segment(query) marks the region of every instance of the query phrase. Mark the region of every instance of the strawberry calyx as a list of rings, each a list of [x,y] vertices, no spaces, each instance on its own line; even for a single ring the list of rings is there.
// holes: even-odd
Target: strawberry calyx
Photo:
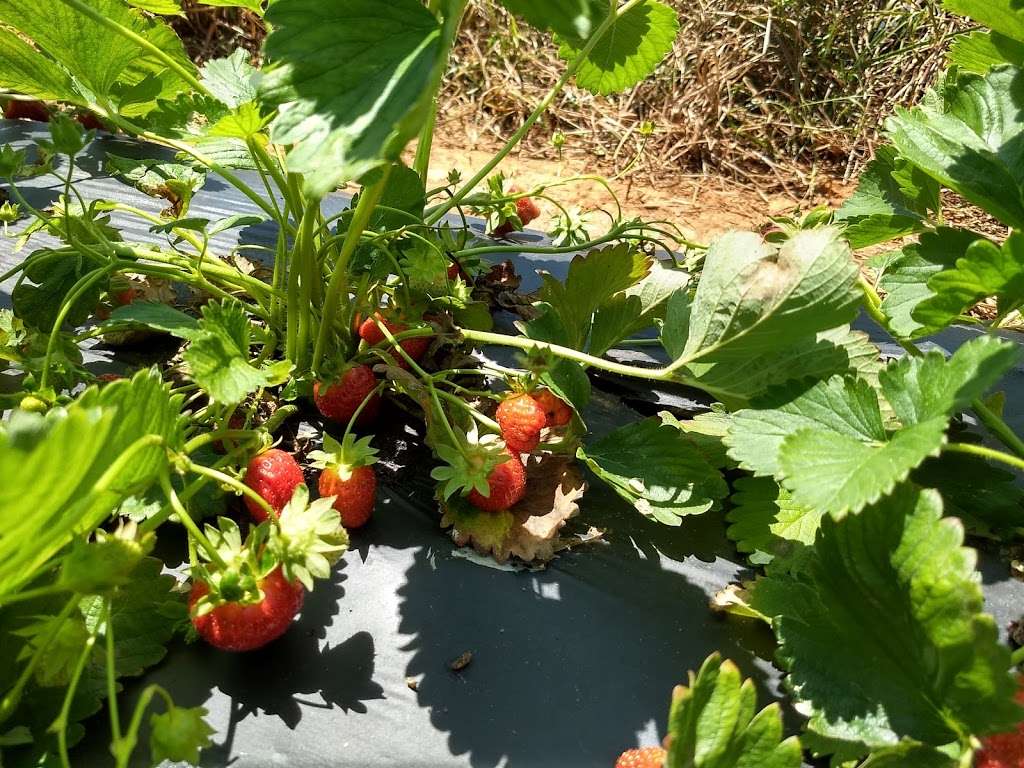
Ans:
[[[474,491],[486,495],[490,493],[489,476],[497,465],[508,459],[505,444],[495,435],[490,434],[478,437],[474,428],[467,435],[467,444],[460,446],[443,443],[434,446],[435,453],[444,463],[432,470],[431,477],[439,483],[438,489],[443,499],[447,500],[456,494],[465,496]]]
[[[205,584],[207,592],[193,605],[193,616],[201,616],[226,603],[249,605],[260,603],[264,596],[259,585],[263,578],[276,568],[278,564],[265,554],[263,544],[269,532],[269,524],[265,523],[252,528],[244,543],[238,524],[229,518],[220,517],[217,526],[208,524],[204,526],[206,539],[216,554],[216,558],[203,547],[199,548],[199,555],[205,562],[193,566],[191,573],[193,580]]]
[[[310,503],[308,489],[303,485],[296,488],[291,499],[281,512],[277,526],[270,531],[266,550],[275,563],[279,564],[287,581],[292,582],[298,581],[308,590],[313,590],[313,579],[329,578],[332,567],[348,549],[349,541],[348,535],[342,524],[340,514],[333,506],[334,497],[320,498]]]
[[[378,450],[370,445],[373,437],[369,436],[357,439],[352,433],[346,433],[340,443],[328,434],[323,435],[323,450],[313,451],[308,454],[312,466],[321,470],[330,469],[337,473],[340,478],[345,481],[349,480],[353,472],[359,468],[373,465],[378,459]]]

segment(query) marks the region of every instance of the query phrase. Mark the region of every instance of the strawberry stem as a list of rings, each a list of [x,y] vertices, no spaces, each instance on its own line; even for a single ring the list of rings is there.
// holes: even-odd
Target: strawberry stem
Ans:
[[[227,570],[228,566],[219,553],[192,518],[178,497],[170,481],[169,474],[165,471],[160,478],[161,487],[167,499],[191,538],[195,539],[207,554],[210,560],[223,570]],[[196,467],[189,462],[191,468]]]
[[[478,411],[459,397],[442,390],[434,390],[438,396],[444,399],[448,402],[461,408],[469,413],[473,418],[493,432],[500,433],[501,429],[498,423]]]
[[[334,329],[343,287],[347,289],[347,281],[349,260],[354,252],[382,194],[391,170],[391,165],[385,167],[379,181],[373,185],[362,190],[340,251],[337,256],[324,299],[321,322],[314,349],[310,368],[315,372],[319,371],[328,341]]]

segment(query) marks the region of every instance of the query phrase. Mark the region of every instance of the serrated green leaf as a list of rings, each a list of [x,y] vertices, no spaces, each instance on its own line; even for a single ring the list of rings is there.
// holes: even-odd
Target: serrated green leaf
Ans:
[[[731,457],[739,463],[741,468],[751,471],[757,476],[772,476],[780,473],[779,452],[786,438],[801,429],[820,428],[864,442],[883,442],[886,438],[877,394],[867,381],[836,376],[818,383],[795,396],[793,391],[785,389],[769,394],[754,402],[752,408],[738,411],[732,415],[729,432],[725,439]]]
[[[825,512],[796,502],[789,493],[770,478],[741,478],[734,483],[735,491],[731,499],[733,506],[726,518],[731,523],[727,531],[729,538],[736,542],[739,551],[747,554],[751,564],[769,566],[769,573],[799,571],[807,554],[807,548],[813,544]]]
[[[794,737],[783,740],[783,724],[778,704],[772,704],[756,713],[756,693],[752,680],[744,680],[739,670],[730,660],[724,660],[716,653],[709,657],[695,676],[691,671],[688,687],[678,686],[675,690],[669,716],[669,744],[664,768],[798,768],[801,764],[801,748],[798,740]]]
[[[679,28],[679,22],[674,9],[656,0],[644,0],[616,19],[578,67],[575,76],[576,85],[600,96],[625,91],[642,81],[651,74],[671,50]],[[573,61],[580,57],[581,45],[566,41],[561,44],[559,54],[564,60]]]
[[[418,220],[422,219],[426,200],[426,193],[423,181],[417,172],[402,163],[396,163],[391,166],[386,185],[377,204],[382,207],[376,210],[371,218],[370,228],[375,230],[388,229],[396,229]],[[362,180],[364,189],[378,179],[379,171],[370,174]],[[442,268],[447,271],[447,261]],[[390,212],[382,208],[396,209]],[[437,252],[430,249],[433,254]]]
[[[436,18],[417,0],[352,0],[327,4],[319,0],[278,0],[268,9],[267,20],[273,28],[265,43],[265,52],[275,65],[264,73],[259,87],[263,101],[280,107],[270,129],[275,143],[292,145],[288,155],[289,170],[305,174],[305,184],[314,195],[324,195],[344,181],[355,179],[388,162],[396,160],[407,142],[418,132],[440,50],[440,32]]]
[[[799,430],[785,438],[779,450],[779,466],[784,484],[798,503],[827,511],[837,517],[857,512],[888,494],[928,457],[937,455],[945,443],[946,417],[939,417],[897,430],[887,442],[869,443],[836,432],[812,428]]]
[[[0,28],[0,58],[5,63],[0,73],[0,86],[10,91],[45,100],[60,100],[81,103],[82,97],[68,73],[8,29]]]
[[[209,138],[230,139],[245,141],[254,137],[261,137],[261,133],[268,122],[268,118],[262,116],[256,104],[251,102],[244,104],[228,113],[221,116],[206,129],[205,134]]]
[[[879,288],[886,294],[881,306],[882,311],[889,318],[891,331],[902,337],[913,338],[929,335],[941,329],[942,325],[925,324],[914,317],[917,307],[924,301],[935,295],[928,285],[929,280],[944,269],[955,265],[957,259],[964,255],[971,244],[981,237],[968,230],[941,227],[920,235],[918,242],[905,246],[897,257],[888,264],[879,282]]]
[[[842,327],[800,339],[781,349],[768,350],[742,358],[725,360],[711,364],[693,364],[683,369],[681,378],[685,383],[696,386],[712,394],[723,403],[734,408],[747,407],[755,397],[774,387],[802,379],[825,378],[834,374],[854,374],[871,381],[881,367],[878,349],[863,332],[851,331],[849,327]]]
[[[15,314],[29,326],[45,332],[51,331],[65,301],[83,278],[101,268],[104,264],[95,257],[84,253],[52,252],[52,254],[31,262],[24,273],[27,280],[18,283],[11,294]],[[65,316],[64,321],[71,325],[78,325],[84,322],[98,305],[101,291],[106,287],[106,278],[101,276],[80,293]]]
[[[201,707],[185,708],[175,706],[163,713],[153,714],[150,718],[150,750],[153,764],[158,765],[165,761],[182,761],[192,765],[200,765],[200,751],[212,743],[211,737],[215,731],[206,721],[207,710]]]
[[[187,89],[187,84],[162,61],[132,40],[64,3],[50,3],[43,5],[26,0],[8,0],[0,6],[0,21],[18,31],[63,68],[95,96],[117,97],[119,87],[134,85],[149,75],[159,76],[161,97],[168,98]],[[163,51],[185,69],[194,69],[178,37],[160,20],[145,17],[142,13],[117,0],[85,0],[91,7],[109,20],[127,28]],[[76,93],[72,100],[82,104],[87,100]]]
[[[983,75],[993,67],[1005,64],[1011,64],[1018,67],[1024,65],[1024,43],[994,32],[976,31],[970,34],[958,36],[950,48],[949,63],[963,71]]]
[[[981,397],[1003,377],[1021,358],[1021,348],[1016,344],[989,336],[981,336],[964,343],[949,360],[936,350],[919,357],[906,357],[894,362],[879,374],[882,391],[903,425],[917,424],[937,417],[948,418],[967,407],[971,402]]]
[[[591,251],[573,258],[565,281],[559,280],[546,273],[542,273],[543,286],[540,292],[541,301],[550,305],[549,315],[553,312],[565,337],[560,342],[577,349],[584,349],[591,331],[594,313],[614,296],[636,285],[650,273],[652,260],[627,243]],[[534,337],[534,323],[529,323],[529,336]]]
[[[162,302],[152,302],[140,301],[115,308],[111,313],[110,318],[98,327],[103,328],[110,327],[114,328],[128,324],[150,328],[157,331],[168,333],[178,338],[188,340],[198,331],[199,325],[196,319]]]
[[[662,266],[659,262],[654,261],[647,276],[634,285],[606,300],[594,313],[588,350],[590,355],[601,356],[623,339],[653,326],[657,319],[667,313],[667,305],[677,294],[686,298],[685,290],[691,277],[683,271]]]
[[[970,18],[988,28],[1019,41],[1024,41],[1024,14],[1016,0],[943,0],[943,5],[950,11]]]
[[[941,271],[931,276],[926,285],[931,295],[918,304],[913,311],[913,319],[929,327],[945,327],[985,298],[996,297],[999,315],[1004,316],[1024,302],[1024,235],[1014,232],[1000,247],[985,239],[978,239],[968,247],[962,257],[956,259],[955,266]]]
[[[249,355],[252,327],[241,303],[234,300],[226,300],[220,303],[209,303],[202,308],[203,317],[199,322],[199,330],[191,334],[191,343],[182,356],[189,366],[194,381],[208,393],[212,401],[224,404],[236,404],[261,387],[278,385],[286,379],[291,367],[287,360],[259,368],[252,366]]]
[[[668,525],[680,525],[684,516],[706,512],[729,493],[721,473],[712,467],[685,434],[655,418],[649,418],[620,428],[579,450],[578,455],[594,473],[645,516]]]
[[[856,191],[835,214],[835,221],[845,223],[844,233],[853,248],[859,249],[922,231],[926,228],[928,217],[938,209],[938,184],[923,174],[911,174],[910,183],[906,183],[906,161],[899,157],[894,148],[884,145],[877,149],[875,157],[861,173]],[[900,178],[896,178],[897,171],[902,171]]]
[[[200,71],[199,77],[200,81],[216,99],[232,109],[236,109],[248,102],[254,101],[257,97],[256,81],[258,72],[249,62],[250,53],[246,50],[240,47],[226,57],[211,60],[205,63]]]
[[[770,617],[780,643],[778,660],[789,673],[788,686],[810,712],[809,729],[831,739],[862,742],[870,747],[892,747],[903,737],[943,745],[965,734],[979,735],[1010,728],[1020,719],[1021,709],[1012,701],[1016,686],[1010,674],[1009,649],[1000,643],[994,619],[985,614],[973,551],[962,548],[963,532],[957,521],[942,518],[942,502],[937,493],[904,486],[882,502],[841,521],[824,519],[809,559],[799,577],[778,574],[757,580],[750,595],[753,608]]]
[[[1011,66],[992,69],[985,77],[963,74],[943,89],[943,110],[923,106],[908,110],[899,110],[886,124],[890,139],[902,155],[942,184],[989,212],[1005,224],[1017,228],[1024,226],[1024,200],[1021,195],[1021,186],[1024,181],[1024,159],[1021,155],[1024,123],[1016,118],[1024,107],[1024,75]]]
[[[838,228],[827,227],[800,231],[779,247],[768,244],[758,235],[751,233],[730,233],[714,243],[709,250],[690,313],[687,342],[681,357],[689,363],[741,358],[783,348],[797,339],[847,323],[852,319],[862,296],[855,286],[857,272],[848,245],[841,239]]]
[[[499,0],[512,13],[523,17],[533,26],[542,30],[549,30],[570,40],[581,41],[588,38],[608,13],[608,3],[603,0]]]

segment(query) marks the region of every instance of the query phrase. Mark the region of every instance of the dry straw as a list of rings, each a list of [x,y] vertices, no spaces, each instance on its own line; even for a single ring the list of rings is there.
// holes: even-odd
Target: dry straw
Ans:
[[[670,0],[680,14],[681,30],[675,49],[653,78],[627,94],[603,99],[572,88],[564,92],[545,119],[528,137],[525,149],[535,157],[556,157],[551,140],[556,130],[565,133],[570,150],[590,154],[601,172],[616,173],[633,160],[643,120],[655,126],[637,171],[661,183],[690,173],[723,173],[741,182],[777,188],[802,196],[819,175],[849,179],[869,156],[878,137],[880,119],[895,105],[913,103],[941,70],[948,41],[961,28],[931,0]],[[442,98],[446,129],[499,140],[513,131],[558,75],[562,65],[548,37],[520,25],[489,0],[471,3]],[[258,20],[242,11],[188,7],[186,17],[176,22],[198,60],[222,55],[241,42],[256,52],[262,33]]]

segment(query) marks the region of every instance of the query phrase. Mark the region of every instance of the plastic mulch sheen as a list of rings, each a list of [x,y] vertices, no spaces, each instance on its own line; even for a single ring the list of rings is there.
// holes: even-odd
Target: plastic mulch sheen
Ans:
[[[162,663],[126,686],[130,700],[149,682],[159,682],[181,706],[205,706],[220,742],[203,753],[203,766],[406,766],[611,767],[622,749],[658,743],[663,734],[671,689],[716,649],[758,682],[761,697],[780,697],[780,676],[771,663],[775,643],[769,628],[754,621],[716,615],[708,606],[716,591],[751,575],[726,535],[721,511],[686,519],[678,529],[648,521],[593,477],[576,527],[604,529],[603,541],[579,546],[538,571],[491,568],[467,558],[439,527],[428,452],[422,445],[417,422],[396,409],[383,414],[375,443],[382,450],[381,491],[373,522],[353,535],[352,547],[332,577],[308,596],[299,620],[282,639],[257,652],[234,655],[177,640]],[[584,415],[595,436],[627,421],[665,409],[692,414],[708,406],[702,394],[661,386],[652,390],[612,377],[595,377],[594,400]],[[1003,630],[1021,613],[1024,585],[1010,578],[1008,558],[972,539],[981,550],[980,565],[988,607]],[[138,155],[138,146],[107,136],[94,144],[81,166],[91,178],[78,186],[87,198],[117,199],[156,212],[163,204],[101,174],[100,151]],[[250,202],[212,175],[191,205],[190,215],[214,219],[255,209]],[[72,753],[73,764],[87,766],[109,763],[107,719],[101,714],[86,722],[89,735]],[[117,351],[99,346],[89,352],[89,367],[98,373],[147,363],[150,350]],[[536,268],[563,275],[570,257],[513,257],[526,293],[537,286]],[[224,254],[237,242],[273,244],[273,227],[263,225],[213,237],[212,249]],[[1024,430],[1024,368],[1007,378],[1007,421]],[[61,191],[54,178],[24,181],[25,196],[37,207],[51,204]],[[29,136],[46,136],[45,127],[0,121],[0,144],[25,145]],[[139,221],[114,217],[127,240],[155,239]],[[967,328],[948,331],[932,341],[950,351],[976,333]],[[0,262],[7,268],[32,249],[13,254],[13,239],[0,240]],[[166,557],[183,556],[184,543],[166,535],[158,547]],[[454,672],[449,664],[468,650],[473,656],[467,667]],[[799,716],[787,710],[789,729],[798,729]],[[11,284],[4,284],[0,298],[9,307]],[[339,196],[329,202],[338,209],[346,202]]]

